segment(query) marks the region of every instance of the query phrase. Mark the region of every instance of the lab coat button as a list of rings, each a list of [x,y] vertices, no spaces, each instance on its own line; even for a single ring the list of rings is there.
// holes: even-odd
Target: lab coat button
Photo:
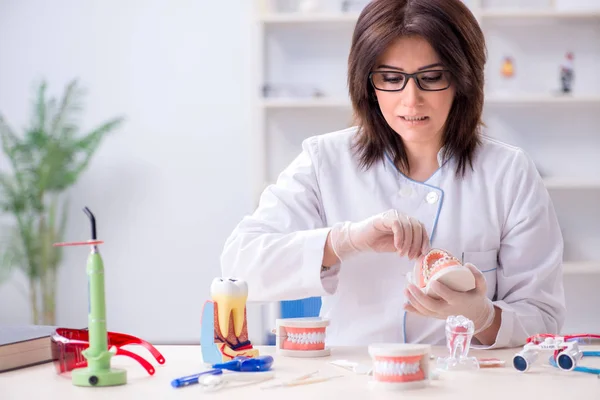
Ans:
[[[410,197],[412,194],[412,188],[409,186],[403,186],[400,191],[399,193],[401,197]]]
[[[432,191],[433,192],[429,192],[426,197],[426,201],[430,204],[435,204],[438,200],[439,197],[437,193]]]

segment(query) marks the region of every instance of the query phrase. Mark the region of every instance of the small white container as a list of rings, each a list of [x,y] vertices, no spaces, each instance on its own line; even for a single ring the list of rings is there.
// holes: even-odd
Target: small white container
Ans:
[[[307,317],[305,318],[291,318],[277,319],[275,332],[276,340],[276,353],[283,356],[307,358],[329,356],[331,352],[330,349],[325,347],[326,331],[326,327],[329,326],[329,320],[318,317]]]
[[[429,366],[431,350],[431,345],[421,344],[381,343],[369,345],[368,351],[373,364],[372,373],[372,377],[370,384],[372,388],[390,390],[405,390],[423,388],[429,385],[430,379],[430,370]]]

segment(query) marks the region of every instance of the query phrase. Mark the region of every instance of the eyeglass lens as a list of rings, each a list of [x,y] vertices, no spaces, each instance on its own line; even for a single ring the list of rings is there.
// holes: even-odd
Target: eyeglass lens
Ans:
[[[400,72],[386,71],[377,71],[372,73],[372,82],[376,89],[387,91],[396,91],[404,89],[408,79],[406,75]],[[447,71],[437,70],[432,70],[430,71],[424,71],[416,74],[416,80],[418,85],[422,90],[431,91],[443,90],[449,87],[450,83],[449,74]]]
[[[62,373],[70,371],[76,368],[84,367],[87,365],[87,361],[81,352],[87,348],[86,345],[79,343],[74,343],[68,344],[52,342],[51,351],[57,373]]]

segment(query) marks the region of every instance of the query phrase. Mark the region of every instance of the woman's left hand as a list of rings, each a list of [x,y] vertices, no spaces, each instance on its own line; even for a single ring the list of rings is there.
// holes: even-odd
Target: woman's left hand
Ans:
[[[430,317],[441,319],[445,319],[449,316],[454,315],[462,315],[474,322],[475,333],[483,331],[493,323],[495,315],[495,309],[492,302],[486,295],[487,290],[487,286],[485,278],[481,272],[472,264],[466,262],[465,266],[469,268],[475,277],[475,288],[467,292],[462,292],[454,291],[438,281],[434,281],[430,283],[430,287],[441,299],[436,299],[426,295],[423,291],[413,284],[409,284],[405,292],[408,303],[403,307],[406,311]]]

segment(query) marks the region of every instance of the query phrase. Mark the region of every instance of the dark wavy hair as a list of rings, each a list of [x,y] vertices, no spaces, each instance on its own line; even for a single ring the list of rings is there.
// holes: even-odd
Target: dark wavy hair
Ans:
[[[368,77],[374,67],[377,59],[393,41],[403,36],[416,35],[426,39],[436,52],[444,65],[450,72],[455,91],[455,97],[445,124],[442,139],[446,158],[457,157],[457,174],[464,175],[467,164],[472,168],[473,155],[480,142],[481,121],[484,99],[484,67],[487,57],[484,35],[477,21],[469,9],[459,0],[373,0],[362,10],[355,27],[348,60],[348,85],[356,122],[359,128],[354,148],[360,158],[360,166],[368,168],[388,152],[397,167],[406,172],[411,171],[401,137],[389,126],[381,113]]]

